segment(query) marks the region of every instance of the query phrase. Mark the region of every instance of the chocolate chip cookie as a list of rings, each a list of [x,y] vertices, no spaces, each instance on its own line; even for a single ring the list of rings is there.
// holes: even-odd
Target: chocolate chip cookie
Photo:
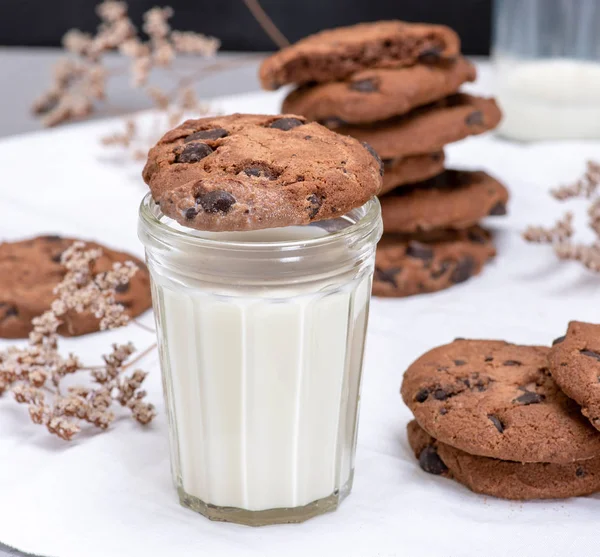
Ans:
[[[460,229],[472,226],[488,215],[505,215],[509,194],[505,187],[485,172],[479,171],[468,171],[446,170],[443,174],[421,183],[398,188],[381,198],[382,213],[385,232],[404,233],[411,233],[442,228]]]
[[[283,102],[282,112],[289,113],[302,114],[310,120],[323,121],[342,121],[348,124],[360,124],[383,120],[406,113],[415,108],[441,99],[456,92],[463,83],[475,80],[476,71],[473,65],[461,56],[454,62],[432,65],[418,64],[410,67],[395,69],[370,69],[354,74],[344,81],[335,81],[319,84],[309,84],[292,91]]]
[[[143,176],[162,212],[187,227],[213,231],[239,231],[308,224],[316,221],[338,217],[363,204],[379,192],[382,184],[383,164],[372,148],[351,138],[339,135],[316,123],[307,123],[303,117],[286,115],[274,116],[233,114],[235,115],[189,120],[167,133],[150,152]]]
[[[582,412],[596,428],[600,430],[600,325],[573,321],[569,323],[566,335],[555,340],[549,356],[550,371],[554,379],[562,390],[579,404]]]
[[[399,186],[412,183],[424,181],[437,175],[443,172],[444,168],[445,157],[443,151],[433,153],[383,160],[384,168],[383,184],[380,195],[386,193]]]
[[[448,230],[440,230],[418,235],[408,235],[385,234],[377,247],[375,272],[373,282],[373,294],[377,296],[400,297],[438,291],[463,282],[480,273],[485,263],[496,254],[490,233],[478,226],[474,226],[465,230],[456,231]]]
[[[522,346],[499,341],[473,340],[456,340],[450,344],[433,349],[416,360],[405,372],[401,390],[402,397],[423,429],[437,440],[470,454],[520,462],[544,462],[562,464],[600,457],[600,435],[581,414],[579,406],[561,391],[550,375],[548,368],[549,348],[540,346]]]
[[[394,68],[413,65],[418,62],[431,63],[454,59],[460,54],[460,41],[457,34],[450,28],[438,25],[407,23],[400,21],[380,21],[327,30],[307,37],[267,58],[262,64],[260,70],[260,79],[264,89],[273,90],[290,83],[323,82],[343,79],[361,70],[372,68]]]
[[[382,159],[387,159],[439,151],[446,145],[463,139],[469,136],[481,134],[496,127],[501,119],[501,113],[494,99],[462,94],[456,94],[430,105],[416,109],[405,115],[368,125],[347,125],[337,120],[329,120],[322,123],[342,134],[349,135],[370,144]]]
[[[513,500],[522,500],[564,498],[587,495],[600,491],[600,458],[562,464],[513,462],[472,455],[438,441],[429,435],[413,420],[407,426],[408,440],[422,469],[431,474],[444,476],[455,480],[477,493]]]
[[[40,315],[50,308],[51,303],[56,297],[52,290],[64,279],[67,270],[60,263],[61,254],[76,240],[53,235],[15,242],[5,242],[0,244],[0,338],[25,338],[32,329],[31,319]],[[129,254],[112,250],[93,242],[85,242],[91,248],[102,248],[103,255],[94,264],[94,273],[109,271],[115,262],[133,261],[140,268],[130,282],[117,288],[116,301],[125,306],[128,314],[133,318],[151,307],[149,274],[143,262]],[[61,318],[63,322],[58,331],[65,336],[76,336],[99,331],[99,320],[89,312],[78,313],[71,311]]]

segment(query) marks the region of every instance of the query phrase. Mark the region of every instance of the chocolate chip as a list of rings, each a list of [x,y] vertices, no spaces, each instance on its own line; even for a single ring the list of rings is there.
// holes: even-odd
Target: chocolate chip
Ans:
[[[296,118],[284,117],[286,118],[281,118],[271,123],[269,127],[271,128],[278,129],[284,131],[288,131],[296,127],[304,125],[304,122]]]
[[[472,242],[478,244],[485,244],[488,239],[486,235],[481,230],[477,229],[470,229],[467,233],[468,239]]]
[[[443,389],[439,388],[434,391],[433,395],[435,399],[440,400],[446,400],[448,397],[449,395],[450,394]]]
[[[426,401],[429,395],[429,389],[425,388],[423,389],[422,389],[416,394],[415,398],[416,402],[422,403]]]
[[[375,280],[382,282],[388,283],[392,285],[396,288],[398,287],[396,280],[396,276],[402,269],[398,267],[394,267],[384,270],[376,266],[375,271]]]
[[[337,128],[346,125],[345,121],[337,117],[327,117],[322,119],[318,122],[320,123],[324,126],[332,129],[333,128]]]
[[[600,361],[600,353],[588,350],[580,350],[580,353],[585,356],[593,358]]]
[[[441,416],[442,415],[446,415],[448,413],[448,409],[444,408],[441,408],[439,412]]]
[[[62,240],[62,237],[59,235],[46,235],[42,237],[45,241],[53,242]]]
[[[480,379],[474,384],[474,388],[476,388],[478,392],[483,392],[487,389],[487,385]]]
[[[443,261],[439,266],[439,268],[431,271],[430,275],[432,279],[436,279],[440,277],[446,273],[450,267],[452,262],[448,261]]]
[[[500,433],[504,433],[504,426],[502,422],[497,416],[493,415],[487,415],[488,418],[493,424]]]
[[[523,405],[527,405],[540,403],[545,400],[545,396],[534,392],[527,391],[512,401]]]
[[[215,190],[196,197],[196,201],[206,213],[215,213],[219,212],[224,213],[228,213],[233,205],[237,202],[233,195],[228,192],[221,190]]]
[[[369,93],[378,91],[378,85],[377,80],[372,78],[362,79],[363,80],[352,81],[349,85],[349,89],[359,92],[365,93]]]
[[[484,359],[485,362],[489,362],[493,361],[493,357],[491,356],[486,356]]]
[[[457,366],[462,366],[468,363],[464,360],[456,359],[458,360],[454,360],[454,364]]]
[[[561,343],[565,340],[566,336],[564,335],[559,337],[558,337],[552,341],[552,344],[553,346],[557,344]]]
[[[458,262],[452,273],[450,278],[453,283],[461,283],[465,281],[471,277],[476,267],[476,263],[474,259],[470,256],[466,256]]]
[[[420,242],[416,241],[410,241],[407,247],[405,252],[407,256],[422,260],[428,262],[433,258],[434,254],[433,249],[429,246]]]
[[[115,288],[115,291],[118,293],[124,293],[128,291],[130,287],[130,283],[129,281],[127,282],[118,284]]]
[[[322,203],[322,198],[319,198],[316,194],[312,194],[306,199],[310,203],[309,210],[309,218],[311,219],[315,218],[319,211],[321,207]]]
[[[465,119],[465,123],[469,126],[483,125],[484,123],[483,113],[479,110],[476,110],[468,115]]]
[[[459,380],[468,388],[472,387],[471,386],[469,378],[460,378]]]
[[[7,310],[6,310],[4,314],[4,318],[12,317],[14,316],[18,316],[19,312],[17,307],[15,306],[9,306]]]
[[[521,366],[522,364],[522,362],[515,360],[507,360],[503,362],[504,367],[505,366]]]
[[[465,337],[456,337],[455,336],[454,341],[461,341],[466,340]]]
[[[198,212],[194,207],[190,207],[184,211],[184,215],[186,219],[191,220],[195,218],[198,213]]]
[[[576,470],[576,475],[578,478],[582,478],[586,476],[586,473],[584,469],[580,466],[578,466]]]
[[[439,475],[446,473],[448,469],[439,456],[434,446],[428,446],[422,450],[419,456],[419,464],[422,469],[430,474]]]
[[[306,140],[308,140],[312,139],[312,136],[311,135],[308,135],[304,136],[305,141]]]
[[[269,167],[265,165],[255,165],[244,168],[243,171],[247,176],[263,178],[270,180],[274,180],[278,177],[280,173],[274,169]]]
[[[432,64],[437,62],[440,60],[442,51],[441,47],[437,46],[434,46],[423,49],[418,56],[418,61],[422,63],[428,64]]]
[[[214,140],[228,136],[228,132],[221,128],[216,128],[214,129],[198,131],[188,136],[184,139],[184,143],[196,140]]]
[[[506,206],[503,202],[499,201],[493,206],[489,212],[489,215],[494,216],[499,216],[506,215],[507,213]]]
[[[176,162],[181,163],[190,163],[197,162],[201,160],[212,153],[213,153],[213,149],[205,143],[191,143],[184,148],[182,152],[178,154],[176,158]]]
[[[380,169],[380,175],[383,176],[384,174],[384,166],[382,160],[373,148],[373,147],[366,142],[362,142],[363,147],[373,156],[378,164]]]

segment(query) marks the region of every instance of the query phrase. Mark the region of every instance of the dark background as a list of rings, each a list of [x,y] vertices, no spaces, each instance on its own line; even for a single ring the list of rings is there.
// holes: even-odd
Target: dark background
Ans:
[[[463,51],[467,54],[485,54],[489,53],[492,0],[261,0],[261,5],[288,39],[293,42],[302,37],[322,29],[381,19],[400,19],[448,24],[458,32],[463,42]],[[141,26],[141,13],[154,6],[170,5],[176,12],[170,23],[178,30],[191,30],[213,35],[222,39],[222,50],[274,50],[274,46],[241,0],[129,0],[129,12],[135,24]],[[69,29],[75,27],[85,31],[95,31],[98,21],[93,8],[100,0],[0,0],[0,45],[58,46],[62,35]]]

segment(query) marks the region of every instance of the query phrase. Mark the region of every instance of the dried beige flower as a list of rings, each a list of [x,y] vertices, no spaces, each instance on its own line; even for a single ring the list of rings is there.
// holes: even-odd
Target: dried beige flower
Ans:
[[[562,201],[569,198],[582,196],[589,198],[593,196],[600,184],[600,163],[592,161],[588,161],[586,166],[586,171],[582,177],[573,183],[551,190],[551,194],[557,199]]]
[[[220,43],[219,39],[192,32],[173,31],[171,34],[171,40],[176,51],[180,53],[191,54],[198,54],[204,57],[210,57],[214,55],[220,47]]]
[[[34,423],[44,425],[49,432],[70,441],[81,429],[77,421],[83,421],[101,429],[107,429],[115,417],[110,407],[114,401],[130,410],[133,418],[143,424],[149,423],[155,415],[154,407],[144,400],[146,393],[141,387],[146,377],[146,372],[137,369],[129,376],[125,375],[126,370],[133,365],[154,346],[130,361],[135,350],[132,344],[113,345],[111,352],[103,357],[105,365],[92,367],[84,366],[76,355],[70,353],[66,358],[60,354],[57,331],[61,323],[61,316],[70,310],[81,311],[91,310],[101,321],[101,328],[115,328],[127,323],[128,318],[123,309],[115,300],[115,287],[129,281],[138,269],[132,262],[114,264],[111,270],[93,275],[93,262],[102,255],[99,249],[86,250],[83,242],[75,242],[61,255],[61,263],[68,269],[64,279],[55,289],[57,297],[48,311],[32,320],[33,328],[26,347],[11,346],[0,352],[0,394],[10,388],[17,403],[27,404],[30,417]],[[61,391],[61,382],[65,376],[88,371],[94,385],[90,387],[78,386],[70,387],[64,396]]]
[[[162,8],[154,7],[146,12],[143,16],[144,21],[143,28],[144,32],[154,41],[159,41],[167,38],[171,30],[168,21],[173,15],[173,10],[169,7]]]
[[[172,30],[168,20],[174,15],[171,7],[155,7],[144,13],[142,28],[148,39],[141,37],[129,16],[127,3],[122,1],[104,0],[96,8],[100,23],[94,35],[72,29],[63,36],[63,46],[70,56],[62,59],[57,63],[53,81],[48,89],[33,103],[32,110],[36,115],[40,115],[45,126],[53,126],[89,116],[106,97],[107,82],[113,73],[102,64],[105,53],[116,50],[130,60],[131,85],[135,88],[141,88],[149,84],[154,68],[171,68],[178,54],[212,57],[220,47],[220,42],[217,38],[190,31]],[[178,79],[170,94],[160,101],[160,110],[168,112],[166,122],[178,121],[183,110],[207,110],[189,93],[190,85],[209,73],[222,70],[227,64],[216,64],[208,68],[202,68]],[[286,46],[288,42],[262,8],[257,0],[244,0],[250,11],[264,30],[278,46]],[[145,156],[145,149],[131,146],[135,143],[143,142],[148,146],[155,141],[155,137],[148,138],[138,137],[137,128],[131,134],[114,134],[102,139],[102,144],[129,148],[133,157]],[[177,99],[181,99],[181,105],[177,105]]]
[[[563,242],[572,236],[574,231],[572,226],[573,214],[569,212],[563,216],[563,218],[556,222],[555,226],[551,228],[547,228],[540,226],[531,226],[527,228],[523,234],[524,239],[530,242],[541,243],[546,243]]]
[[[522,235],[526,241],[540,243],[548,243],[553,246],[553,250],[559,259],[578,261],[592,271],[600,273],[600,163],[588,161],[584,175],[573,183],[551,190],[551,195],[561,201],[573,198],[580,197],[590,201],[588,212],[590,218],[589,226],[596,236],[596,240],[590,245],[573,242],[572,238],[575,231],[573,225],[573,214],[569,212],[551,228],[547,228],[539,226],[529,226]]]

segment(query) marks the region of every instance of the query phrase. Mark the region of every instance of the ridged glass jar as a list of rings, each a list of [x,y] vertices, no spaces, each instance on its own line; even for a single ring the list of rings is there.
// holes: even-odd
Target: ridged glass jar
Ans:
[[[336,508],[352,487],[362,365],[376,246],[382,231],[380,207],[376,199],[340,218],[307,226],[238,233],[205,233],[182,227],[163,215],[149,194],[140,207],[139,236],[144,245],[150,274],[169,426],[173,478],[182,504],[210,518],[253,525],[298,522]]]

